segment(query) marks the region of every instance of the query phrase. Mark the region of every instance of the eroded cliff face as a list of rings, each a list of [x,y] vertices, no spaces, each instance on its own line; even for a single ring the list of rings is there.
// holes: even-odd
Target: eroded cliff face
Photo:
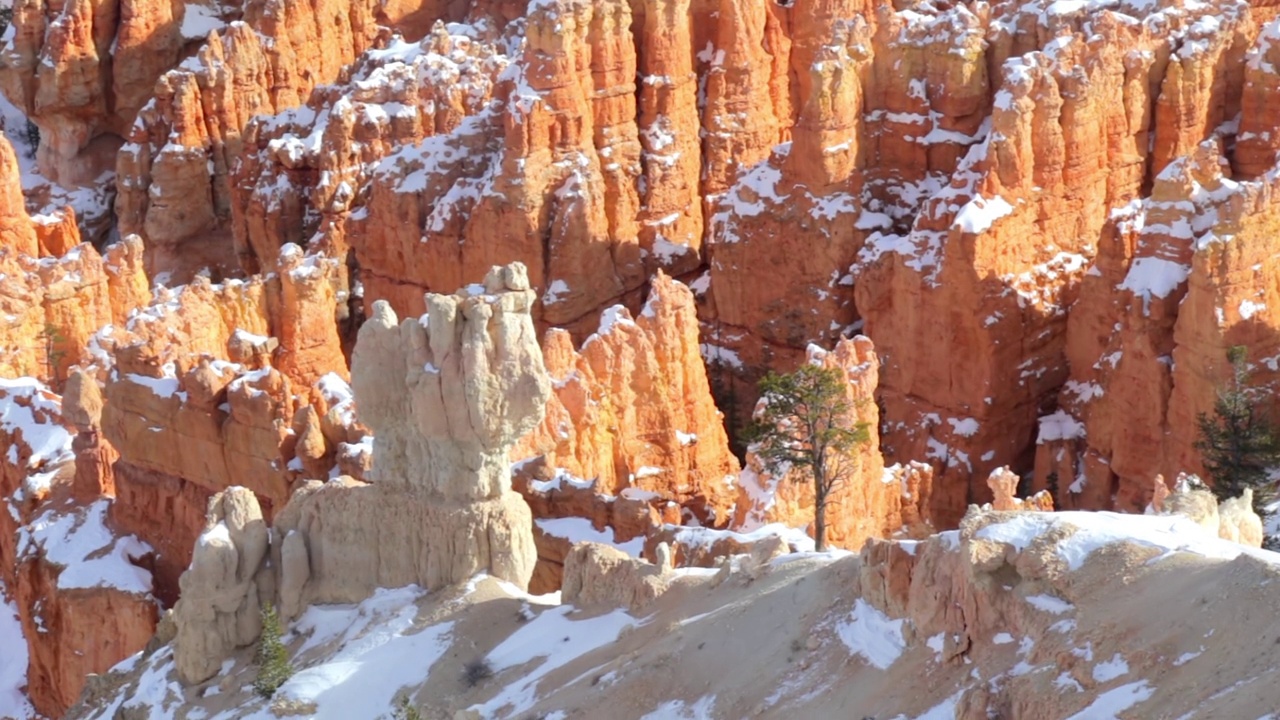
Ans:
[[[335,3],[324,0],[303,3],[257,0],[245,4],[239,19],[217,29],[191,57],[159,77],[152,92],[127,131],[117,159],[118,191],[116,210],[122,233],[137,233],[148,241],[148,269],[182,282],[205,266],[219,273],[271,263],[275,252],[252,254],[250,237],[263,231],[253,223],[274,225],[295,215],[269,206],[270,220],[243,204],[258,165],[276,167],[276,149],[261,141],[272,133],[273,121],[249,128],[251,118],[299,109],[318,86],[341,79],[349,64],[378,41],[388,39],[390,26],[416,42],[436,20],[460,20],[465,6],[436,1]],[[335,123],[328,148],[336,156],[311,167],[334,172],[361,154],[361,146],[388,128],[378,120],[357,119],[351,114]],[[237,171],[243,153],[260,150],[266,156]],[[400,123],[386,138],[407,139],[414,135]],[[336,103],[344,93],[320,89],[317,96]],[[366,162],[377,157],[377,143],[363,153]],[[342,178],[320,183],[337,193]],[[298,158],[286,161],[290,170],[303,170]],[[501,17],[506,3],[494,2],[492,11]],[[312,109],[323,103],[313,98]]]
[[[77,401],[64,421],[62,399],[33,379],[0,380],[0,441],[9,450],[0,471],[0,495],[6,510],[0,514],[0,590],[14,599],[27,647],[26,694],[38,713],[58,717],[77,699],[88,674],[102,672],[141,648],[151,637],[157,620],[150,573],[134,562],[144,563],[153,550],[134,536],[116,530],[108,515],[113,500],[100,491],[103,479],[89,480],[94,471],[96,420]]]
[[[1055,411],[1062,389],[1091,351],[1067,334],[1068,317],[1090,268],[1118,275],[1125,261],[1114,253],[1113,211],[1150,195],[1160,173],[1211,136],[1222,136],[1239,172],[1258,177],[1275,164],[1269,125],[1275,50],[1249,6],[974,6],[893,8],[878,4],[831,0],[803,10],[774,4],[664,2],[652,7],[562,0],[518,8],[483,3],[465,8],[357,8],[321,53],[309,38],[319,6],[252,5],[181,67],[161,76],[121,155],[121,229],[143,234],[152,273],[266,269],[286,242],[307,242],[341,261],[337,291],[343,300],[388,300],[402,313],[419,314],[424,291],[450,290],[495,262],[525,261],[539,296],[534,318],[584,338],[601,310],[620,300],[637,313],[647,279],[658,267],[696,280],[707,355],[738,399],[734,420],[743,420],[762,370],[798,363],[810,341],[828,346],[857,328],[875,339],[883,357],[884,443],[890,462],[929,461],[939,476],[934,511],[953,523],[967,502],[990,499],[984,479],[996,467],[1031,468],[1039,417]],[[377,34],[378,22],[404,31],[403,39]],[[757,282],[764,267],[778,282]]]
[[[246,148],[239,190],[247,198],[244,221],[233,228],[244,259],[303,236],[338,254],[354,249],[352,291],[416,315],[424,290],[450,289],[494,262],[524,260],[541,298],[534,317],[582,339],[594,330],[597,313],[620,300],[638,313],[646,279],[659,267],[693,282],[704,332],[703,353],[737,403],[731,420],[744,421],[762,371],[799,363],[809,342],[828,346],[857,329],[874,338],[883,358],[884,445],[889,462],[928,461],[939,476],[932,512],[952,524],[968,502],[992,499],[984,480],[995,467],[1032,468],[1039,417],[1052,413],[1082,351],[1068,335],[1068,319],[1088,273],[1116,272],[1114,212],[1151,194],[1161,172],[1208,138],[1222,136],[1239,171],[1258,176],[1274,165],[1274,141],[1267,125],[1275,52],[1254,10],[1239,1],[1210,6],[915,6],[910,9],[834,0],[798,10],[775,4],[665,2],[652,6],[566,1],[534,3],[518,21],[484,6],[471,9],[472,25],[439,26],[419,44],[401,42],[364,54],[344,81],[313,95],[306,108],[253,124],[257,148]],[[393,78],[412,73],[431,89],[409,92]]]
[[[739,470],[737,459],[730,453],[723,420],[712,399],[706,371],[699,354],[699,331],[692,291],[661,272],[653,280],[643,310],[633,319],[624,306],[604,311],[598,330],[575,352],[568,332],[551,329],[541,344],[554,389],[543,422],[517,446],[514,458],[544,455],[547,463],[576,477],[594,479],[598,493],[615,496],[629,487],[688,509],[703,525],[726,526],[735,500],[734,484]]]
[[[1232,371],[1226,351],[1234,345],[1247,346],[1253,382],[1267,389],[1275,383],[1275,358],[1280,351],[1269,308],[1276,300],[1277,272],[1271,248],[1280,226],[1276,169],[1255,179],[1234,179],[1218,141],[1208,141],[1192,155],[1173,162],[1159,176],[1150,199],[1137,203],[1116,220],[1117,230],[1131,236],[1131,255],[1119,262],[1113,273],[1123,279],[1077,307],[1069,329],[1082,357],[1062,394],[1062,411],[1042,422],[1037,468],[1038,481],[1046,484],[1052,471],[1075,506],[1139,510],[1151,501],[1152,478],[1200,470],[1197,416],[1212,412],[1217,388],[1230,382]]]
[[[156,570],[159,594],[169,603],[177,597],[177,577],[190,561],[192,546],[203,525],[207,501],[215,493],[235,485],[247,487],[260,497],[268,515],[286,503],[293,483],[300,477],[326,478],[336,463],[354,471],[361,465],[359,442],[364,433],[354,421],[346,368],[334,320],[337,262],[320,256],[305,256],[292,244],[282,249],[273,274],[215,284],[203,278],[174,289],[157,286],[148,304],[119,325],[108,325],[91,338],[92,372],[104,386],[103,434],[121,455],[114,466],[116,491],[121,501],[112,508],[118,522],[160,549]]]

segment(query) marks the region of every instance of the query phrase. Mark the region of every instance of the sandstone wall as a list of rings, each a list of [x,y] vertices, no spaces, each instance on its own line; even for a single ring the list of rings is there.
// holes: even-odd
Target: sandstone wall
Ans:
[[[715,407],[699,349],[699,329],[692,292],[660,271],[653,279],[643,310],[633,319],[623,306],[606,310],[597,331],[575,352],[568,332],[553,329],[544,336],[542,347],[554,389],[542,423],[515,448],[514,458],[546,455],[546,462],[577,477],[595,479],[597,491],[611,496],[631,487],[689,508],[701,523],[724,527],[736,497],[731,487],[739,470],[736,458],[730,453],[722,415]]]

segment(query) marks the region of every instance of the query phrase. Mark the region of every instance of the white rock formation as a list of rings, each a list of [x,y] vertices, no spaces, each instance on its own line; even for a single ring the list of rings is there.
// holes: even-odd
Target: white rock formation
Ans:
[[[482,570],[525,589],[536,561],[530,509],[510,487],[508,451],[516,440],[540,423],[551,388],[529,312],[535,298],[523,264],[492,268],[481,287],[474,285],[452,296],[427,295],[428,315],[399,322],[387,303],[375,303],[373,316],[361,328],[353,357],[352,382],[359,419],[374,431],[373,485],[350,480],[308,484],[298,490],[274,523],[281,550],[274,565],[281,568],[281,611],[287,619],[314,602],[357,602],[379,587],[396,587],[413,583],[429,589],[464,581]]]
[[[217,673],[225,657],[236,648],[248,645],[256,640],[261,630],[258,580],[268,549],[269,532],[257,500],[250,490],[233,486],[211,498],[205,527],[196,544],[191,565],[179,580],[181,596],[173,611],[176,632],[174,651],[178,675],[186,683],[202,682]]]
[[[1220,525],[1218,534],[1221,538],[1253,547],[1262,547],[1264,535],[1263,524],[1260,517],[1253,509],[1253,490],[1247,487],[1240,497],[1228,499],[1220,503],[1218,510]]]

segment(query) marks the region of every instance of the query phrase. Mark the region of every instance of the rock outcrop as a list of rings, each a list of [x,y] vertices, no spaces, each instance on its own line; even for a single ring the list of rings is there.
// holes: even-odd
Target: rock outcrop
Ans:
[[[1246,488],[1241,496],[1227,499],[1219,502],[1198,477],[1180,474],[1175,483],[1173,492],[1160,497],[1159,505],[1153,504],[1152,510],[1158,514],[1174,514],[1186,517],[1214,536],[1254,548],[1263,547],[1264,531],[1261,518],[1254,510],[1252,488]],[[1163,479],[1158,476],[1157,482],[1163,484]]]
[[[0,249],[0,273],[6,277],[0,288],[0,310],[10,319],[6,333],[0,336],[0,373],[7,377],[36,377],[57,386],[65,379],[71,366],[91,362],[93,337],[103,326],[121,323],[149,297],[140,260],[140,245],[133,240],[112,245],[104,257],[88,243],[76,245],[60,256],[41,258]]]
[[[420,39],[435,20],[462,20],[468,4],[438,2],[379,2],[363,0],[340,7],[323,0],[292,2],[249,0],[240,14],[215,23],[216,29],[191,57],[159,77],[132,124],[120,133],[124,140],[116,164],[119,179],[116,209],[122,233],[137,233],[147,240],[149,272],[170,274],[174,281],[184,282],[205,266],[219,274],[254,264],[242,237],[232,240],[232,226],[243,207],[233,213],[232,172],[253,133],[244,134],[252,117],[284,112],[301,106],[316,87],[340,79],[345,67],[386,35],[381,26],[396,27],[412,40]],[[271,263],[275,252],[258,257],[258,262]],[[333,152],[349,153],[353,149],[345,146]],[[484,3],[477,13],[487,14]]]
[[[187,45],[202,42],[209,31],[225,26],[224,15],[238,15],[238,4],[115,2],[85,2],[68,4],[18,3],[13,10],[11,30],[5,36],[3,69],[0,73],[0,85],[6,96],[40,128],[40,146],[37,158],[43,175],[67,186],[87,185],[114,168],[117,150],[140,108],[150,99],[156,78],[179,62]]]
[[[258,580],[268,554],[270,533],[254,494],[243,487],[232,487],[213,496],[210,501],[205,528],[195,544],[191,564],[180,578],[182,597],[173,608],[173,620],[176,630],[173,646],[178,676],[186,683],[199,683],[215,675],[230,651],[254,643],[261,631],[260,598],[271,595],[270,587],[260,595]]]
[[[257,494],[267,517],[287,501],[294,482],[301,477],[327,478],[339,455],[352,452],[363,434],[350,412],[351,398],[335,315],[337,262],[319,255],[304,256],[295,245],[282,248],[275,274],[214,284],[204,277],[172,290],[159,285],[149,303],[120,324],[103,328],[89,343],[95,352],[91,369],[104,384],[103,434],[121,455],[113,470],[120,502],[112,508],[120,525],[143,537],[160,551],[157,572],[158,593],[168,603],[176,599],[178,576],[190,562],[193,545],[204,524],[207,503],[214,494],[232,486],[244,486]]]
[[[664,593],[671,580],[669,553],[663,553],[657,564],[634,558],[612,547],[595,543],[579,543],[572,548],[565,559],[562,601],[582,606],[601,605],[615,607],[626,607],[635,612],[641,611]]]
[[[619,1],[562,0],[530,4],[524,23],[524,47],[500,78],[494,101],[452,130],[384,158],[370,181],[367,209],[347,232],[365,281],[366,304],[378,297],[390,297],[403,313],[419,313],[422,291],[456,287],[494,262],[524,261],[530,268],[530,283],[543,294],[536,311],[543,323],[564,326],[583,321],[592,326],[598,311],[627,297],[633,304],[646,277],[637,224],[640,145],[635,124],[635,61],[630,4]]]
[[[1217,389],[1233,381],[1228,348],[1246,346],[1254,386],[1265,390],[1275,384],[1274,358],[1280,354],[1280,340],[1273,317],[1275,279],[1280,269],[1271,259],[1280,216],[1276,170],[1254,180],[1234,179],[1218,140],[1201,144],[1193,154],[1171,161],[1157,179],[1150,199],[1138,202],[1116,220],[1117,241],[1132,249],[1108,261],[1104,275],[1090,278],[1083,289],[1097,291],[1073,310],[1068,332],[1074,347],[1070,377],[1059,398],[1063,432],[1046,433],[1042,422],[1037,473],[1042,488],[1050,471],[1064,480],[1060,503],[1068,507],[1112,507],[1123,510],[1139,510],[1150,501],[1151,478],[1200,471],[1198,415],[1212,412]]]
[[[522,498],[511,490],[509,449],[541,420],[551,389],[529,313],[535,297],[522,264],[492,268],[482,284],[450,296],[428,295],[426,316],[398,321],[390,306],[381,302],[361,330],[353,358],[353,389],[360,418],[374,432],[373,485],[347,479],[337,483],[309,483],[299,490],[275,520],[273,534],[281,556],[280,586],[291,594],[281,599],[282,609],[298,608],[314,602],[352,602],[368,596],[374,589],[415,583],[429,589],[460,582],[482,570],[523,588],[528,585],[536,560],[530,511]]]
[[[1006,467],[1002,467],[993,471],[988,478],[987,482],[993,496],[991,508],[997,511],[1014,511],[1018,510],[1041,511],[1052,511],[1054,507],[1051,493],[1043,490],[1025,499],[1019,497],[1018,492],[1022,479]]]

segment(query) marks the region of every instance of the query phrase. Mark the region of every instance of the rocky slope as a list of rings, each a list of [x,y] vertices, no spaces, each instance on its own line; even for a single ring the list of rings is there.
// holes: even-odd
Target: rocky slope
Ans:
[[[738,556],[714,571],[644,569],[595,546],[582,545],[571,559],[564,596],[530,596],[484,575],[448,591],[429,593],[415,587],[379,591],[363,603],[310,608],[285,638],[298,671],[269,704],[252,694],[251,650],[232,655],[220,676],[192,686],[177,684],[171,647],[138,654],[92,682],[94,687],[69,718],[168,717],[185,712],[218,718],[272,718],[297,712],[320,718],[386,714],[405,697],[428,717],[506,718],[529,717],[703,718],[829,716],[855,711],[860,716],[914,718],[1042,717],[1047,718],[1260,717],[1276,705],[1274,644],[1264,629],[1277,608],[1265,585],[1278,575],[1277,556],[1211,538],[1188,520],[1089,513],[1044,514],[973,511],[956,530],[918,542],[874,541],[859,554]],[[464,667],[483,660],[494,674],[469,684]]]

